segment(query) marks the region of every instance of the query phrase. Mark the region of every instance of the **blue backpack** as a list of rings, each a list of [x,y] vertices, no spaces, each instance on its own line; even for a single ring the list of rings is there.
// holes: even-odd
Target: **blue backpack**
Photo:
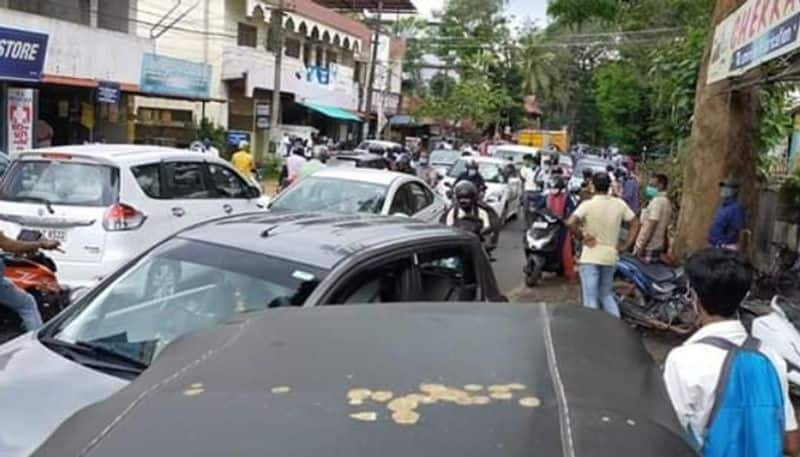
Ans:
[[[723,338],[709,337],[700,340],[699,343],[711,345],[727,352],[716,390],[714,405],[707,426],[702,452],[703,457],[781,457],[783,453],[783,443],[785,426],[784,398],[779,376],[769,358],[759,351],[760,341],[749,336],[741,347]]]

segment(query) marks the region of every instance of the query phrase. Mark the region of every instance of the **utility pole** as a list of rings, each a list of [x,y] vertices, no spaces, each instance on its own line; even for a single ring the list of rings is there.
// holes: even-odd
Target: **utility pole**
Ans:
[[[383,0],[378,0],[377,16],[374,23],[374,40],[372,44],[372,52],[369,75],[367,84],[366,105],[367,121],[364,127],[362,140],[368,137],[370,121],[370,113],[372,108],[373,94],[373,88],[375,77],[378,49],[379,49],[380,39],[381,24],[383,9]]]
[[[278,130],[279,118],[281,111],[280,101],[281,93],[282,64],[283,56],[284,40],[283,17],[285,13],[285,0],[278,0],[277,7],[272,14],[272,18],[275,22],[273,25],[273,31],[275,35],[275,58],[274,81],[271,106],[270,125],[270,144],[273,145],[276,154],[279,149],[281,139]]]

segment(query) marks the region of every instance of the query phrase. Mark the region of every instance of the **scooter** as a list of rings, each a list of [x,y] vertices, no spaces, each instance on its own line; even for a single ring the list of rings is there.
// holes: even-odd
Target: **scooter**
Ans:
[[[776,296],[769,302],[747,300],[742,304],[740,316],[742,322],[752,336],[758,339],[771,349],[783,357],[787,364],[787,377],[790,384],[790,391],[795,395],[800,395],[800,333],[797,328],[800,323],[800,305],[788,301],[780,296]]]
[[[559,243],[559,234],[564,222],[546,208],[539,208],[531,212],[532,222],[524,236],[524,240],[526,263],[524,270],[525,282],[528,287],[535,287],[541,279],[543,272],[561,273],[563,269],[561,258],[561,247]]]
[[[60,284],[56,276],[57,268],[55,263],[52,259],[41,252],[24,256],[18,255],[3,255],[2,260],[4,267],[4,276],[16,286],[31,294],[35,299],[44,322],[48,321],[64,309],[78,296],[85,291],[81,289],[72,290]],[[9,308],[0,304],[0,342],[7,340],[23,333],[20,319],[16,313]],[[17,238],[23,241],[34,241],[42,238],[41,232],[23,230]]]
[[[696,313],[687,296],[688,285],[682,268],[675,268],[662,264],[649,264],[632,255],[621,255],[617,264],[614,285],[614,290],[623,319],[632,324],[640,327],[671,332],[681,335],[687,335],[696,329]]]

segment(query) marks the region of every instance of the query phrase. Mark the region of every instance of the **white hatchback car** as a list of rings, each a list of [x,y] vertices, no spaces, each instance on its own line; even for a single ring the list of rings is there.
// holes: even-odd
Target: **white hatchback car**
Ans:
[[[430,222],[438,222],[447,209],[447,202],[438,195],[422,180],[412,175],[381,170],[358,168],[329,167],[301,180],[276,197],[269,206],[272,212],[324,212],[352,214],[357,213],[367,213],[385,215],[403,215]]]
[[[183,228],[210,219],[238,213],[256,211],[266,207],[259,190],[249,184],[226,162],[186,150],[138,145],[83,145],[49,148],[26,152],[15,156],[0,186],[0,230],[10,237],[16,237],[22,228],[40,230],[45,237],[61,241],[64,253],[54,252],[52,256],[59,267],[59,280],[70,286],[90,286],[154,244]]]
[[[449,171],[447,176],[438,183],[437,192],[447,198],[459,176],[467,170],[467,164],[471,161],[477,161],[480,175],[484,179],[486,186],[484,197],[484,202],[493,208],[504,222],[520,214],[521,181],[516,170],[511,162],[503,159],[480,157],[466,157],[458,160]]]

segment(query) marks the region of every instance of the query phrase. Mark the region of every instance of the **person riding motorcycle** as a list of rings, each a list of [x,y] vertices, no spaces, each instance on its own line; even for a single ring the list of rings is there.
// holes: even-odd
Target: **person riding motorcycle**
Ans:
[[[492,251],[497,245],[500,231],[500,218],[492,208],[480,201],[477,187],[470,180],[463,180],[457,183],[453,191],[454,204],[442,217],[442,223],[448,226],[456,227],[475,234],[480,238],[488,252]]]
[[[411,163],[411,159],[409,155],[405,153],[401,153],[397,158],[395,162],[395,171],[397,172],[409,174],[416,176],[416,170],[412,167]]]
[[[465,181],[471,182],[476,188],[479,195],[484,193],[487,187],[483,178],[479,172],[479,165],[477,161],[472,160],[467,163],[466,170],[457,177],[455,183],[456,187],[460,182]]]

